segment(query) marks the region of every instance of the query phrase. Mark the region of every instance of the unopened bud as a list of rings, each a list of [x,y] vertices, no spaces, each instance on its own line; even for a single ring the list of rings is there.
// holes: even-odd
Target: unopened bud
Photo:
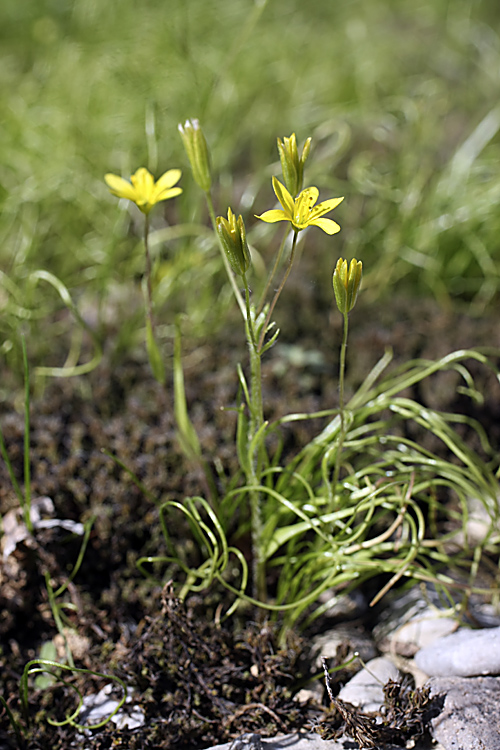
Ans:
[[[191,167],[194,179],[203,191],[206,193],[210,192],[211,184],[210,161],[207,143],[197,119],[187,120],[184,125],[179,124],[178,127]]]
[[[278,148],[285,185],[294,199],[301,192],[303,183],[304,164],[309,154],[312,139],[309,137],[305,142],[300,159],[298,153],[297,142],[295,132],[289,137],[284,137],[283,140],[277,139]]]
[[[227,219],[220,216],[216,218],[216,225],[218,236],[228,259],[233,270],[237,275],[244,275],[250,266],[251,259],[246,237],[246,233],[244,224],[241,214],[237,219],[231,208],[228,208]]]
[[[349,268],[347,261],[340,258],[337,263],[333,276],[333,287],[339,311],[343,314],[349,313],[355,305],[362,277],[362,262],[352,258]]]

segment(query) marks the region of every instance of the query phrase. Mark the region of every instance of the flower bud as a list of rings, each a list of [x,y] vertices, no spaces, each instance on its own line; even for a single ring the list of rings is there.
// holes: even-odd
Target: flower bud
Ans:
[[[228,210],[227,219],[220,216],[216,218],[216,223],[217,233],[221,243],[232,269],[238,275],[244,275],[250,266],[251,259],[246,237],[246,233],[244,224],[241,214],[237,219],[230,207]]]
[[[289,137],[284,137],[282,142],[278,137],[277,142],[285,185],[294,199],[302,191],[304,165],[309,153],[312,139],[309,137],[305,142],[300,159],[299,157],[295,132]]]
[[[203,133],[197,119],[187,120],[184,125],[179,124],[178,127],[191,167],[194,179],[200,187],[205,193],[209,193],[211,186],[211,178],[208,147]]]
[[[352,259],[349,268],[346,260],[340,258],[337,263],[333,276],[333,287],[339,311],[343,314],[349,313],[355,305],[362,277],[362,262]]]

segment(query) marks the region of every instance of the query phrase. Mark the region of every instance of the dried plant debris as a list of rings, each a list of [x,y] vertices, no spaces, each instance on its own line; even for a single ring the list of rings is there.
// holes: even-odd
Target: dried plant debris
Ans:
[[[355,740],[362,749],[376,748],[383,750],[384,745],[393,745],[406,746],[408,742],[422,737],[428,733],[431,719],[435,718],[443,710],[445,695],[430,696],[430,688],[426,686],[415,689],[411,675],[405,675],[400,682],[389,680],[384,687],[384,705],[380,712],[368,713],[351,704],[334,697],[331,687],[328,672],[325,666],[326,684],[331,706],[325,716],[314,729],[326,740],[335,739],[346,736]]]
[[[139,712],[144,719],[143,725],[117,726],[112,720],[99,729],[82,731],[68,724],[56,728],[46,720],[51,717],[61,721],[75,711],[75,687],[84,697],[102,688],[101,682],[84,675],[75,675],[66,683],[50,690],[30,692],[31,725],[27,732],[26,741],[31,750],[65,750],[69,748],[147,750],[191,750],[234,740],[243,734],[268,736],[296,731],[308,723],[312,714],[310,707],[293,699],[302,675],[299,664],[302,654],[302,641],[295,635],[290,635],[285,643],[279,642],[277,628],[272,624],[246,621],[238,624],[234,617],[225,624],[210,622],[202,597],[185,605],[172,595],[172,587],[166,586],[160,601],[154,595],[150,611],[157,615],[144,617],[137,627],[125,628],[112,651],[107,651],[107,670],[123,679],[131,696],[129,709]],[[0,746],[13,749],[16,745],[6,717],[0,715]],[[117,693],[111,692],[110,698],[121,697]]]
[[[190,748],[227,741],[244,732],[263,732],[269,734],[297,729],[303,725],[307,717],[307,708],[293,700],[294,687],[297,683],[300,646],[295,635],[286,645],[279,645],[275,629],[268,624],[249,624],[239,633],[210,622],[182,604],[168,586],[164,591],[160,615],[146,621],[134,644],[129,648],[120,643],[121,675],[140,698],[140,707],[145,712],[148,740],[157,742],[158,747]],[[170,745],[160,744],[168,736]]]

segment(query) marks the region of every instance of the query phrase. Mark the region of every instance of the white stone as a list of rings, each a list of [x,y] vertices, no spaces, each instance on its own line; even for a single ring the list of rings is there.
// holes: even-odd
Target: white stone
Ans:
[[[269,738],[261,740],[263,750],[352,750],[355,746],[352,739],[348,738],[342,738],[339,740],[330,740],[326,741],[320,738],[317,734],[309,733],[297,733]],[[445,747],[433,743],[429,744],[425,741],[422,742],[418,741],[414,746],[413,750],[452,750],[451,746]],[[231,742],[210,747],[208,750],[231,750]],[[390,745],[385,745],[383,750],[401,750],[401,747],[397,747]]]
[[[364,711],[369,712],[378,711],[384,703],[384,694],[383,689],[388,680],[399,680],[401,676],[398,669],[391,660],[385,657],[378,657],[368,662],[365,667],[352,678],[341,690],[338,696],[342,700],[359,707]]]
[[[500,750],[500,678],[488,677],[463,678],[457,677],[443,678],[431,678],[431,695],[446,694],[443,711],[431,721],[433,735],[446,750]]]
[[[416,666],[430,676],[457,676],[466,677],[482,675],[493,675],[500,674],[500,627],[487,629],[475,630],[460,629],[455,633],[439,639],[429,646],[419,651],[415,657]]]
[[[429,606],[423,611],[395,630],[389,637],[389,651],[411,657],[420,649],[429,646],[435,641],[456,631],[458,627],[457,619],[441,615],[439,611]]]
[[[331,659],[336,656],[337,647],[343,643],[348,642],[350,646],[350,650],[346,658],[346,661],[353,657],[354,652],[357,652],[365,662],[374,658],[377,654],[375,646],[370,636],[360,629],[353,626],[343,625],[338,625],[323,633],[315,637],[311,645],[311,650],[317,668],[322,668],[322,658]]]
[[[122,706],[119,711],[111,716],[111,715],[119,705],[119,701],[109,696],[114,686],[110,684],[103,687],[98,693],[84,697],[81,711],[78,720],[80,724],[91,725],[97,724],[109,717],[118,729],[128,728],[133,729],[144,725],[145,721],[145,714],[139,706]],[[130,688],[125,703],[129,705],[132,701],[132,694]]]

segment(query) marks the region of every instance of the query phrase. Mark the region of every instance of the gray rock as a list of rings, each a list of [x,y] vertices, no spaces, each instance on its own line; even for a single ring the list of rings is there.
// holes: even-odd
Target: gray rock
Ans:
[[[429,646],[437,640],[452,633],[458,629],[458,623],[456,619],[444,616],[437,610],[431,607],[427,607],[419,613],[415,615],[408,621],[403,623],[392,632],[386,641],[388,651],[408,657],[412,656],[420,649]]]
[[[322,662],[322,658],[330,659],[336,656],[337,647],[346,642],[349,643],[350,649],[345,661],[351,659],[355,651],[359,654],[365,663],[377,656],[377,651],[371,637],[362,630],[354,626],[338,625],[323,633],[315,637],[311,645],[311,652],[317,668],[321,670]],[[356,667],[359,668],[359,662]]]
[[[317,735],[312,733],[308,734],[297,733],[299,734],[285,735],[269,739],[262,739],[262,750],[352,750],[355,746],[352,739],[344,738],[340,740],[323,740]],[[431,744],[424,741],[416,744],[413,750],[449,750],[433,743]],[[208,750],[231,750],[231,743],[226,743],[208,748]],[[401,747],[385,745],[383,750],[401,750]]]
[[[344,750],[344,743],[333,741],[325,741],[315,734],[294,734],[292,735],[285,735],[274,738],[261,740],[262,750]],[[207,750],[231,750],[232,743],[225,743],[225,744],[214,746]]]
[[[463,677],[483,675],[493,675],[500,674],[500,627],[475,631],[462,629],[450,635],[439,639],[429,646],[419,651],[415,657],[416,666],[430,676],[459,676]]]
[[[263,750],[262,740],[259,734],[253,733],[246,733],[233,740],[230,746],[230,750]]]
[[[312,733],[308,734],[297,733],[297,734],[280,736],[275,738],[262,740],[262,750],[353,750],[354,746],[352,739],[330,740],[326,741],[321,739],[318,735]],[[447,750],[439,745],[431,744],[425,743],[418,743],[414,746],[414,750]],[[208,750],[231,750],[231,743],[226,743],[208,748]],[[401,750],[401,747],[396,747],[385,745],[383,750]]]
[[[339,692],[339,698],[356,706],[367,712],[379,711],[384,702],[384,695],[383,688],[389,679],[396,680],[400,679],[400,673],[397,667],[388,658],[378,657],[368,662],[365,667],[352,678]]]
[[[463,678],[458,677],[432,678],[430,682],[432,695],[447,693],[443,711],[432,722],[433,733],[436,740],[447,750],[500,750],[500,678],[488,677]]]
[[[382,651],[409,657],[413,656],[419,649],[428,645],[438,638],[451,633],[457,629],[458,623],[451,610],[443,611],[436,591],[430,586],[422,585],[412,588],[392,600],[379,617],[379,621],[373,630],[373,635],[378,648]]]
[[[110,695],[114,685],[107,684],[96,694],[88,695],[83,698],[82,707],[78,719],[79,723],[86,725],[91,725],[99,723],[108,717],[120,729],[128,728],[133,729],[144,725],[145,721],[145,717],[144,713],[140,707],[132,704],[132,692],[130,688],[125,703],[117,713],[113,714],[120,702]]]

